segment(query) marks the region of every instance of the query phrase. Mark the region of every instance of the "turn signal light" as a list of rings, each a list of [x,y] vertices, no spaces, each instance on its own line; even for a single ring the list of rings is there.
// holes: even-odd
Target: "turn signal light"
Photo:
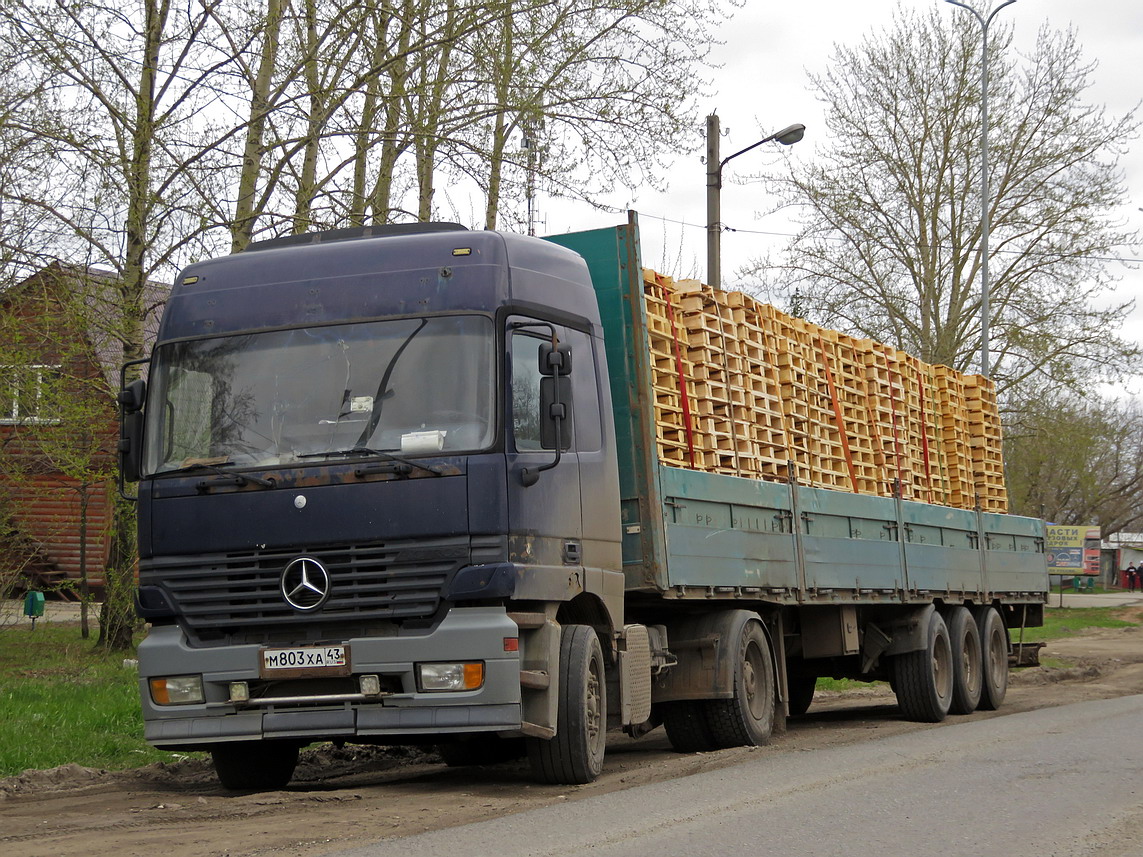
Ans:
[[[463,662],[461,663],[433,663],[417,665],[418,683],[421,690],[427,692],[451,692],[476,690],[483,686],[484,678],[484,662]]]
[[[201,676],[179,676],[171,677],[150,678],[149,684],[152,700],[158,705],[173,705],[202,704],[205,700]]]

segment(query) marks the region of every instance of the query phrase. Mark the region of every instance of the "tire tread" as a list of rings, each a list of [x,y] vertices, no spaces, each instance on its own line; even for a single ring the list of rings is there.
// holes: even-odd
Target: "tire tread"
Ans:
[[[571,683],[588,670],[592,657],[598,657],[600,672],[600,703],[603,714],[602,728],[605,742],[607,701],[602,651],[595,630],[588,625],[567,625],[562,629],[560,646],[559,699],[556,735],[551,739],[527,738],[527,750],[534,777],[544,783],[564,785],[586,784],[596,779],[601,770],[603,751],[596,760],[586,746],[582,732],[584,711],[568,701],[579,693],[572,693]]]
[[[217,746],[210,751],[217,776],[225,789],[236,791],[265,791],[283,789],[289,782],[296,767],[299,749],[297,745],[274,742],[244,742]]]
[[[947,714],[952,692],[947,701],[940,699],[933,670],[933,651],[942,636],[949,649],[951,667],[951,646],[949,642],[948,629],[939,613],[935,612],[929,613],[929,624],[926,630],[926,645],[924,649],[897,655],[894,659],[895,683],[898,703],[905,720],[934,723],[943,721]]]

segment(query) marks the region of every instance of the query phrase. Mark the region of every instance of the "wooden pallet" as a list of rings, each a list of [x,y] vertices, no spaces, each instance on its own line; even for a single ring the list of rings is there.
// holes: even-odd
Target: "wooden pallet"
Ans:
[[[926,363],[893,347],[822,328],[784,313],[741,292],[721,292],[694,280],[678,280],[644,269],[648,345],[655,398],[655,416],[661,460],[672,465],[781,481],[794,476],[803,484],[888,496],[899,488],[905,498],[1003,512],[1007,503],[1001,455],[1001,429],[994,388],[988,380]]]

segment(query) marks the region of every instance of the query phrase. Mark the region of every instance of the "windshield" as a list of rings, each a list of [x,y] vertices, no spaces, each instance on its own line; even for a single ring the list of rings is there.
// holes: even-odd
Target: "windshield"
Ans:
[[[494,400],[494,340],[491,320],[480,315],[395,320],[287,330],[175,343],[157,349],[152,368],[146,432],[145,472],[152,474],[198,465],[272,466],[306,460],[322,461],[322,454],[366,448],[410,455],[479,450],[492,441]]]

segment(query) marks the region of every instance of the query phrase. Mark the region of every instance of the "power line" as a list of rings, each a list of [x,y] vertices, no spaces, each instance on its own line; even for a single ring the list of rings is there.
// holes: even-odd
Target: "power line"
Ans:
[[[788,238],[794,238],[798,236],[794,233],[764,230],[757,230],[727,226],[723,225],[723,231],[751,235]],[[706,226],[639,211],[639,217],[661,221],[695,229],[706,230]],[[1143,258],[1131,256],[1101,256],[1088,256],[1084,258],[1096,261],[1124,263],[1143,263]],[[994,255],[1050,255],[1043,252],[1037,252],[1001,249],[992,251]],[[609,210],[613,213],[623,213],[626,209],[608,206],[602,206],[605,210]],[[826,236],[826,240],[841,241],[846,240],[840,237]]]

